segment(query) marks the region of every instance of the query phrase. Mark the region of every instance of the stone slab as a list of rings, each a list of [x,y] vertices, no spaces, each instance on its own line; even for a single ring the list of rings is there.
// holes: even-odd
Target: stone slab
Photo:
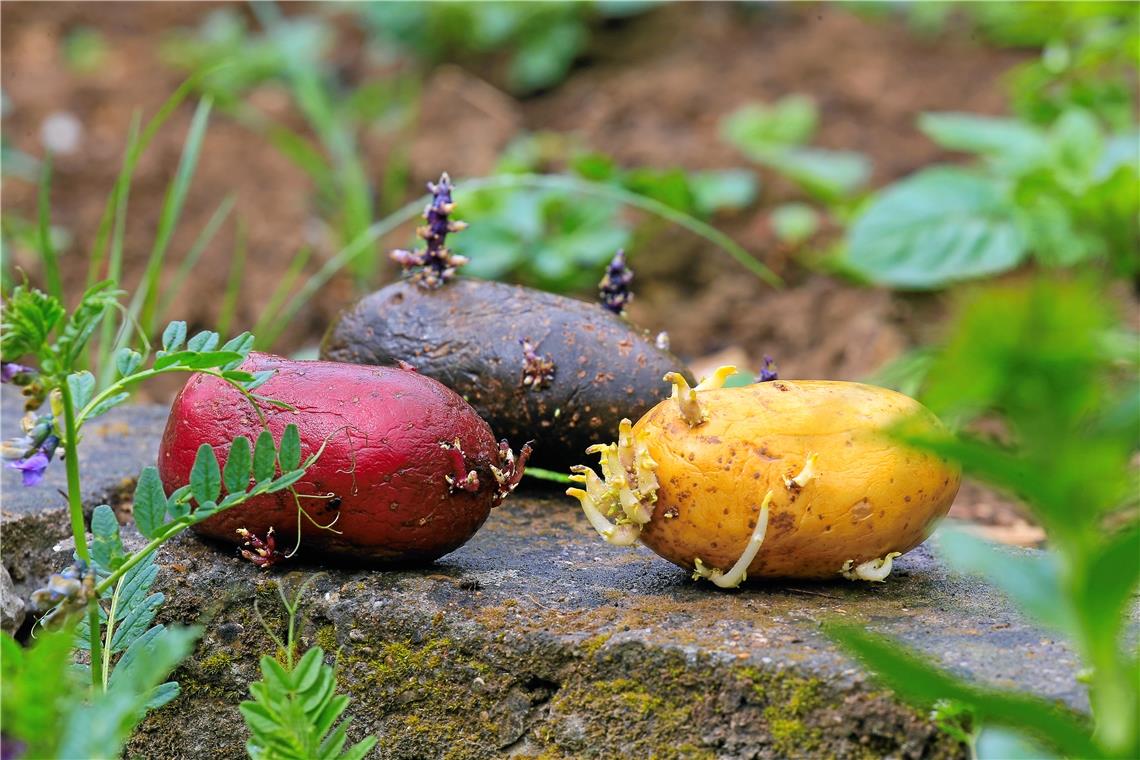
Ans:
[[[642,547],[622,550],[599,541],[571,498],[528,481],[466,546],[425,569],[381,572],[297,562],[263,572],[236,556],[236,551],[183,535],[159,551],[159,588],[167,595],[160,621],[204,624],[203,643],[176,675],[184,690],[177,702],[147,718],[127,754],[157,758],[244,758],[244,729],[236,707],[258,675],[256,659],[277,649],[254,609],[280,637],[285,631],[275,583],[297,584],[316,574],[299,619],[302,646],[320,645],[338,661],[340,687],[353,696],[351,735],[379,734],[381,758],[608,757],[776,758],[781,757],[958,757],[964,751],[921,715],[878,686],[820,633],[820,622],[836,616],[900,638],[975,681],[1015,687],[1086,709],[1085,691],[1076,681],[1077,660],[1060,642],[1023,621],[998,594],[975,580],[950,573],[925,546],[902,558],[887,584],[768,584],[725,593],[699,583]],[[125,408],[89,431],[83,464],[92,474],[85,501],[94,506],[114,487],[128,489],[130,477],[154,457],[165,409],[141,406]],[[69,549],[48,544],[67,532],[66,511],[15,487],[5,472],[3,503],[4,564],[27,578],[62,565]],[[22,534],[41,543],[10,544],[10,527],[33,516],[43,529]],[[35,555],[40,565],[20,568],[20,558]]]
[[[134,748],[153,757],[242,757],[242,734],[209,731],[214,724],[237,725],[236,705],[256,676],[255,659],[275,647],[253,615],[254,599],[279,636],[284,628],[274,582],[297,583],[319,571],[301,617],[302,642],[339,652],[341,686],[353,696],[354,731],[380,734],[382,758],[609,757],[775,758],[780,757],[954,757],[962,751],[919,714],[881,689],[819,632],[820,621],[837,616],[900,638],[975,681],[1014,687],[1085,708],[1084,691],[1075,680],[1076,660],[1064,646],[1014,614],[1002,598],[974,580],[949,573],[925,547],[905,556],[887,584],[773,584],[730,592],[715,591],[644,549],[621,550],[599,542],[572,501],[551,493],[530,493],[501,506],[471,542],[427,569],[381,572],[299,564],[266,573],[235,557],[233,551],[184,536],[161,552],[166,620],[208,621],[203,645],[180,675],[185,692],[176,705],[149,720]]]
[[[59,566],[50,546],[71,535],[66,495],[65,464],[57,458],[48,469],[42,482],[34,487],[23,488],[21,473],[5,466],[0,469],[0,558],[12,577],[16,590],[25,596]],[[86,516],[88,520],[94,507],[104,503],[114,505],[130,497],[138,472],[143,466],[153,463],[168,411],[166,407],[155,405],[138,405],[114,410],[86,425],[80,452],[80,465]],[[21,435],[20,420],[23,415],[23,401],[18,389],[3,385],[0,394],[0,438],[9,439]]]

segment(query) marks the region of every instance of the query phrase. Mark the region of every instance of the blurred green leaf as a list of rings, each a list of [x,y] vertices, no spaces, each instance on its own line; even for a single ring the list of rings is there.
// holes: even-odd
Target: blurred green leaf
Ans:
[[[905,698],[922,704],[931,704],[944,699],[956,700],[969,705],[979,720],[987,724],[1024,730],[1043,743],[1063,754],[1081,758],[1100,756],[1090,736],[1090,727],[1086,718],[1046,700],[1023,694],[999,691],[972,685],[934,666],[896,642],[866,631],[862,626],[833,623],[825,624],[827,634],[853,652],[890,687]]]
[[[1001,171],[1013,174],[1019,174],[1035,169],[1049,159],[1049,142],[1042,130],[1016,119],[984,116],[962,113],[923,113],[917,122],[920,130],[942,147],[952,150],[974,153],[985,158]]]
[[[813,207],[800,203],[782,204],[773,210],[770,219],[773,230],[780,241],[792,245],[800,245],[816,234],[820,227],[821,222],[819,213]]]
[[[1023,234],[1013,222],[1013,207],[1000,188],[991,181],[972,172],[950,168],[935,168],[922,171],[890,187],[872,201],[855,221],[849,232],[849,263],[872,280],[901,288],[923,289],[941,287],[957,281],[999,273],[1013,268],[1023,260],[1027,252]]]
[[[701,216],[708,217],[723,209],[736,210],[749,206],[755,201],[759,191],[759,180],[752,171],[741,169],[695,172],[688,175],[689,190],[693,196],[696,210]]]
[[[721,125],[721,133],[724,138],[755,160],[765,157],[775,148],[802,145],[811,140],[817,128],[819,117],[817,108],[813,99],[804,95],[789,95],[772,105],[750,104],[742,107],[725,118]]]
[[[938,554],[953,568],[963,573],[980,575],[989,583],[1001,589],[1003,593],[1035,620],[1063,634],[1073,634],[1078,624],[1076,615],[1067,603],[1061,583],[1059,558],[1051,552],[1024,552],[997,545],[970,534],[961,528],[943,528],[938,533]]]

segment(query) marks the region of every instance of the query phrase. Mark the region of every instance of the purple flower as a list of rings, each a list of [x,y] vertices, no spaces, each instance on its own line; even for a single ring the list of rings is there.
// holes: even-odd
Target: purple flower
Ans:
[[[59,444],[59,438],[53,435],[49,435],[38,448],[21,458],[8,464],[8,467],[22,472],[23,486],[28,487],[37,485],[42,481],[44,474],[54,455],[55,451]]]
[[[778,374],[777,367],[772,357],[768,355],[764,355],[762,365],[759,371],[757,382],[766,382],[773,381],[778,379]]]
[[[633,272],[625,265],[624,251],[619,249],[608,266],[605,274],[599,285],[599,294],[602,305],[607,309],[617,314],[622,314],[633,297],[630,287],[633,277]]]
[[[467,227],[463,221],[451,221],[449,216],[454,209],[452,194],[453,187],[447,173],[443,173],[438,183],[428,183],[428,189],[433,195],[432,201],[426,208],[423,215],[428,223],[418,229],[416,234],[426,242],[426,249],[413,251],[399,249],[391,252],[390,257],[403,267],[409,278],[422,287],[432,289],[439,287],[455,276],[458,268],[467,263],[468,258],[454,254],[445,246],[447,234],[461,231]]]
[[[16,380],[16,384],[25,384],[18,381],[24,379],[18,376],[32,376],[35,372],[35,368],[11,362],[0,362],[0,383],[10,383]]]

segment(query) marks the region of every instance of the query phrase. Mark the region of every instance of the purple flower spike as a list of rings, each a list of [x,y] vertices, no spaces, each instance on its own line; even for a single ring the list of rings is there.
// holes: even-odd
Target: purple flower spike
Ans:
[[[0,362],[0,383],[10,383],[16,380],[16,384],[25,384],[20,382],[21,376],[32,376],[35,372],[35,368],[11,362]]]
[[[37,485],[41,482],[59,444],[59,438],[53,435],[47,437],[35,451],[7,465],[11,468],[22,472],[22,483],[25,488]]]
[[[445,246],[448,233],[460,232],[467,227],[463,221],[453,221],[449,218],[454,208],[452,197],[453,186],[446,171],[437,183],[428,183],[427,187],[433,195],[432,201],[426,208],[423,215],[428,224],[418,228],[417,233],[426,243],[425,249],[413,251],[399,249],[391,252],[390,257],[403,267],[407,276],[421,287],[428,289],[436,289],[454,277],[458,269],[469,261],[466,257],[454,254]]]
[[[757,382],[770,382],[778,379],[778,372],[777,367],[772,357],[768,355],[764,355],[762,365],[759,371]]]
[[[602,305],[607,309],[617,314],[622,314],[633,297],[630,287],[633,277],[633,272],[625,265],[624,251],[619,249],[608,266],[605,274],[599,285],[599,294]]]

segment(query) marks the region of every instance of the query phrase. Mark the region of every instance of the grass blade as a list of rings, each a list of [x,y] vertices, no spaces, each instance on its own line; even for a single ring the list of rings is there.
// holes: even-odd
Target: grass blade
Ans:
[[[51,213],[50,198],[52,171],[52,161],[51,154],[47,153],[42,163],[38,194],[38,233],[39,251],[43,267],[45,285],[49,293],[64,303],[63,289],[58,257],[51,239],[50,217]]]
[[[184,283],[196,265],[205,249],[212,241],[217,232],[228,217],[234,206],[236,198],[231,194],[225,198],[199,233],[191,248],[180,264],[179,268],[172,281],[162,292],[159,303],[169,305]]]
[[[140,116],[137,110],[133,118],[122,168],[105,208],[89,255],[90,263],[87,284],[88,288],[101,279],[100,272],[106,257],[107,238],[110,233],[112,223],[120,213],[120,206],[124,204],[138,159],[146,149],[155,135],[185,98],[198,87],[201,79],[213,71],[212,69],[194,75],[185,80],[163,104],[147,124],[140,137],[138,131]]]
[[[311,249],[307,246],[301,248],[294,256],[285,274],[279,282],[256,324],[252,332],[255,337],[255,347],[261,350],[269,350],[290,320],[279,317],[278,312],[311,255]]]
[[[158,296],[158,282],[171,238],[180,218],[187,192],[194,173],[208,122],[212,100],[207,97],[200,101],[190,125],[177,171],[166,193],[153,246],[143,276],[130,305],[130,312],[138,321],[147,335],[153,333],[155,312]]]
[[[235,245],[231,260],[231,266],[226,288],[217,321],[217,331],[222,335],[229,335],[242,285],[247,250],[246,241],[246,227],[244,221],[239,217],[237,221]]]

